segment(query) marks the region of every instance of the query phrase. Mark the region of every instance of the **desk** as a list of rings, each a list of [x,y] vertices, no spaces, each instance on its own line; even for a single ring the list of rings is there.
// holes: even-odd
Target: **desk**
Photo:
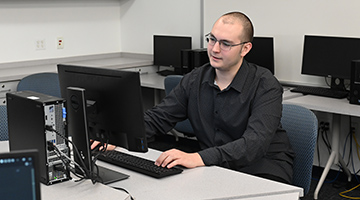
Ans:
[[[351,172],[347,169],[345,164],[339,153],[339,147],[340,125],[340,115],[346,115],[360,117],[359,106],[350,104],[347,99],[339,99],[323,97],[316,96],[310,95],[304,95],[294,98],[290,98],[284,101],[284,103],[287,103],[300,105],[312,110],[326,112],[331,113],[333,117],[332,122],[332,151],[326,165],[322,175],[314,193],[314,199],[318,199],[318,194],[323,183],[329,171],[332,164],[336,164],[340,162],[343,167],[344,171],[348,177],[348,181],[351,181]],[[291,93],[288,90],[287,93]]]
[[[252,199],[259,200],[298,200],[303,194],[303,189],[301,188],[257,177],[215,166],[209,167],[201,167],[193,169],[185,169],[183,173],[161,179],[157,179],[147,176],[103,162],[98,162],[99,165],[131,175],[128,179],[110,184],[109,186],[123,188],[130,192],[132,196],[139,200],[148,199],[187,200],[192,199],[244,199],[248,200]],[[120,199],[129,199],[129,196],[123,192],[98,183],[93,186],[88,180],[81,183],[76,183],[72,181],[68,181],[48,186],[41,184],[41,191],[43,199],[70,199],[74,197],[74,199],[102,199],[98,197],[106,197],[106,199]],[[151,149],[146,153],[130,153],[138,156],[154,160],[158,157],[161,152]],[[8,151],[8,141],[0,142],[0,152]],[[119,148],[117,150],[128,152],[123,149]],[[55,190],[59,195],[54,195]]]
[[[303,196],[303,192],[302,188],[276,182],[215,166],[209,167],[200,167],[192,169],[184,169],[183,173],[161,179],[157,179],[125,169],[121,169],[120,172],[130,175],[128,179],[111,184],[110,186],[125,188],[133,196],[137,199],[165,199],[169,200],[190,199],[252,199],[256,197],[260,200],[272,196],[277,199],[284,199],[291,200],[290,196],[297,200],[299,196]],[[134,155],[154,160],[159,156],[161,152],[156,150],[151,149],[146,153],[138,153],[130,152]],[[114,170],[119,170],[117,167],[100,161],[101,165]],[[119,149],[122,151],[129,152],[123,149]]]
[[[162,76],[155,72],[153,72],[151,73],[141,74],[140,76],[141,86],[143,87],[147,87],[155,89],[164,90],[165,90],[164,84],[165,76]]]

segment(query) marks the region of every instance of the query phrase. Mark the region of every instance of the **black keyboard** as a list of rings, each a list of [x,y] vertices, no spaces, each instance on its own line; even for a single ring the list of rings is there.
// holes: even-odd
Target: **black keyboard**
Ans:
[[[346,98],[348,95],[348,91],[339,90],[335,90],[328,88],[319,87],[305,86],[297,86],[296,88],[289,90],[292,92],[303,93],[304,95],[308,94],[312,95],[328,97],[333,98],[337,98],[341,99],[342,98]]]
[[[179,174],[180,174],[183,170],[177,167],[169,168],[160,167],[154,164],[154,161],[142,158],[132,155],[117,151],[105,151],[107,152],[100,153],[100,154],[97,158],[102,161],[103,161],[122,167],[141,173],[147,175],[157,178],[161,178],[172,175]]]
[[[173,71],[169,70],[160,70],[162,71],[157,71],[158,74],[162,76],[175,75],[177,74]]]

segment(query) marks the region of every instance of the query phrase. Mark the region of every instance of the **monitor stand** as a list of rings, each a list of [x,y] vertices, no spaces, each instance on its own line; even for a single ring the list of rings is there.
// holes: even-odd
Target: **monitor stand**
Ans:
[[[66,98],[67,105],[67,109],[68,129],[69,133],[72,137],[72,141],[77,148],[73,147],[74,155],[74,159],[76,163],[80,164],[93,172],[93,173],[98,174],[100,182],[104,184],[109,184],[121,180],[125,179],[129,177],[129,175],[123,174],[100,166],[94,167],[92,165],[92,156],[90,146],[90,139],[88,134],[88,130],[86,110],[85,89],[81,88],[71,87],[67,87],[67,100]],[[90,174],[86,173],[87,177],[90,178]],[[76,149],[78,150],[79,154],[75,153]],[[81,171],[78,167],[76,171]]]
[[[98,165],[98,170],[99,170],[98,174],[101,180],[100,182],[104,184],[109,184],[122,180],[126,179],[130,176],[116,171],[114,171],[110,169],[99,166]],[[92,171],[96,173],[96,168]]]

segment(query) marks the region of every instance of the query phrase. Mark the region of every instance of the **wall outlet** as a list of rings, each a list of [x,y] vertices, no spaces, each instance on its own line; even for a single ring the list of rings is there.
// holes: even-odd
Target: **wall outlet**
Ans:
[[[63,37],[57,37],[57,42],[56,40],[57,44],[57,49],[64,49],[64,41]]]
[[[329,131],[330,129],[330,123],[326,121],[320,121],[319,123],[319,127],[321,131]]]
[[[35,49],[38,50],[45,50],[46,48],[46,44],[45,39],[37,39],[39,40],[35,40]]]

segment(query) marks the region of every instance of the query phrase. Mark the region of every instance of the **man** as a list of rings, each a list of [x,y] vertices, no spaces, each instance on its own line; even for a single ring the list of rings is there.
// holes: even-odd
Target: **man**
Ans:
[[[188,168],[203,166],[216,165],[290,184],[292,177],[293,153],[286,133],[281,127],[280,123],[282,108],[282,87],[268,69],[244,61],[244,56],[252,49],[253,27],[251,21],[247,16],[239,12],[232,12],[223,15],[215,23],[211,31],[206,37],[208,44],[208,54],[210,63],[196,69],[184,76],[179,85],[159,104],[145,113],[146,130],[149,137],[157,133],[165,133],[172,129],[176,122],[189,118],[202,151],[194,153],[187,153],[174,149],[163,152],[155,162],[156,165],[170,168],[176,165],[181,165]]]

